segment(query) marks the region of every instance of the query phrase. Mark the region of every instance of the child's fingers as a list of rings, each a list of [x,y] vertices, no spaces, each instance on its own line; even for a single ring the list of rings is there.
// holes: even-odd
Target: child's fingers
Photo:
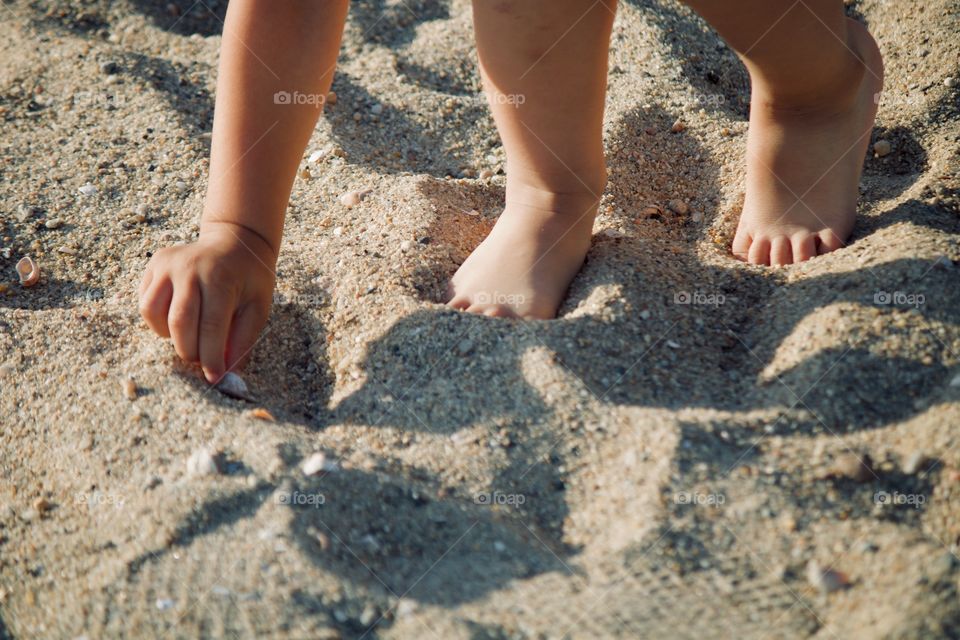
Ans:
[[[148,266],[143,275],[141,279],[140,284],[138,290],[138,296],[142,297],[143,295],[148,289],[153,280],[153,270]]]
[[[173,293],[173,286],[168,278],[159,278],[152,282],[149,288],[140,296],[139,305],[139,312],[149,327],[161,337],[169,337],[170,333],[167,322],[169,309]]]
[[[197,328],[199,320],[200,310],[199,290],[197,284],[189,278],[174,284],[174,291],[168,314],[168,327],[177,353],[184,362],[193,363],[198,361],[197,342]]]
[[[221,287],[207,285],[202,288],[202,296],[199,326],[199,351],[200,361],[207,379],[212,384],[218,382],[225,372],[225,353],[230,321],[233,314],[234,298]]]
[[[227,347],[227,370],[233,370],[243,364],[248,358],[266,320],[267,313],[261,310],[259,306],[254,304],[249,304],[241,307],[234,316]]]

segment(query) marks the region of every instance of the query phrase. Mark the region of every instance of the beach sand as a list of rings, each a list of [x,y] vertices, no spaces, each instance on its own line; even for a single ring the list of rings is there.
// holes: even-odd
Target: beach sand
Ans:
[[[317,128],[292,195],[272,317],[243,375],[256,401],[234,400],[208,388],[137,316],[135,287],[152,250],[195,237],[205,186],[223,2],[5,0],[0,6],[0,214],[2,226],[0,337],[0,638],[229,637],[324,638],[934,638],[960,635],[960,245],[960,93],[960,9],[951,0],[847,2],[849,11],[869,23],[887,60],[887,82],[874,139],[890,142],[890,154],[866,159],[859,222],[848,248],[797,266],[773,270],[737,263],[727,252],[742,200],[748,81],[736,58],[699,19],[673,1],[631,0],[621,4],[612,41],[606,135],[610,177],[588,259],[555,321],[522,323],[460,314],[439,304],[446,280],[494,223],[503,195],[504,156],[478,83],[467,1],[354,1],[334,88],[339,98]],[[25,254],[37,261],[43,278],[30,289],[18,285],[14,265]],[[307,477],[300,467],[317,451],[325,455],[324,471]],[[369,189],[362,203],[348,210],[340,195]]]

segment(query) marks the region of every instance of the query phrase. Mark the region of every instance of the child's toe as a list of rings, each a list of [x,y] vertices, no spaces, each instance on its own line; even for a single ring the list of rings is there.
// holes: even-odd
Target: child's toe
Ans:
[[[821,255],[840,249],[844,244],[840,237],[832,229],[824,229],[817,234],[818,239],[820,240],[819,244],[818,253]]]
[[[817,255],[816,239],[812,233],[806,232],[795,234],[792,238],[792,242],[793,262],[798,263],[808,260]]]
[[[770,265],[770,253],[771,243],[768,238],[761,236],[759,237],[754,237],[749,249],[748,256],[748,260],[751,264],[766,265]]]
[[[790,264],[793,262],[791,243],[789,238],[785,236],[775,236],[770,243],[770,264],[774,266],[782,266]]]

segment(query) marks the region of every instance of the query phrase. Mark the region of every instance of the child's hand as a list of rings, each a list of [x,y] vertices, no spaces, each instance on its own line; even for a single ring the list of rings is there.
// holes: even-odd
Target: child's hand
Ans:
[[[247,356],[269,315],[275,278],[276,251],[259,235],[241,226],[223,222],[205,224],[196,243],[165,248],[152,255],[139,288],[139,311],[150,327],[162,337],[171,337],[178,355],[187,363],[201,363],[207,381],[213,384]]]

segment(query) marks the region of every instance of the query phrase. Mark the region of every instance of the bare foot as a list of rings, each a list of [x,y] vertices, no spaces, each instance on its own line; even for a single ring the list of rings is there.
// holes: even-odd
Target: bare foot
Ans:
[[[837,90],[828,92],[830,97],[813,105],[800,106],[776,104],[755,94],[752,102],[747,153],[747,187],[744,207],[732,248],[734,255],[753,264],[782,265],[796,263],[843,247],[854,226],[860,176],[877,109],[877,97],[882,89],[883,65],[876,43],[864,27],[854,20],[848,20],[848,47],[851,51],[849,73],[839,73]]]
[[[508,197],[505,209],[491,232],[461,266],[451,280],[448,292],[450,307],[490,316],[546,319],[554,318],[570,283],[581,267],[590,245],[594,218],[596,214],[598,198],[590,193],[559,195],[532,189],[515,189]]]

